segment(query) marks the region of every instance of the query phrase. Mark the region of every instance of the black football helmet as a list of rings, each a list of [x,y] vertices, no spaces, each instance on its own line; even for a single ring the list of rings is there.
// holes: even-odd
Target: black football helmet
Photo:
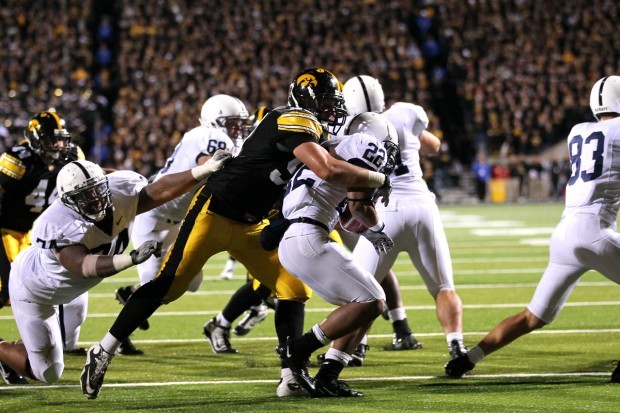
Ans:
[[[71,136],[65,128],[65,122],[56,112],[50,111],[45,111],[37,114],[30,120],[24,134],[34,152],[42,158],[53,161],[68,157],[68,155],[71,144]]]
[[[289,105],[302,108],[307,110],[314,114],[320,121],[328,126],[329,130],[332,134],[337,134],[346,121],[347,112],[342,91],[342,85],[332,73],[322,68],[309,68],[297,74],[290,85],[288,99]]]

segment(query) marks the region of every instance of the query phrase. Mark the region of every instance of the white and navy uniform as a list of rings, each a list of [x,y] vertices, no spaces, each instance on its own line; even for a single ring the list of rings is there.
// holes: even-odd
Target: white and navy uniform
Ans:
[[[340,306],[353,302],[369,302],[386,299],[381,287],[371,273],[361,268],[348,250],[338,243],[330,241],[329,234],[335,227],[340,213],[346,206],[347,189],[330,184],[317,176],[308,168],[303,166],[289,182],[283,204],[283,215],[292,222],[280,243],[278,251],[280,261],[286,270],[305,283],[316,293],[329,303]],[[378,171],[385,163],[385,149],[372,135],[358,133],[335,139],[331,144],[338,142],[335,151],[338,157],[359,166]],[[301,220],[307,222],[295,222]]]
[[[10,276],[10,287],[13,313],[22,339],[25,345],[32,370],[37,379],[47,383],[57,381],[64,369],[63,346],[58,318],[58,305],[82,303],[81,317],[76,318],[76,325],[69,326],[65,325],[65,329],[79,329],[86,316],[87,291],[102,282],[102,278],[83,278],[68,271],[58,260],[55,250],[68,246],[80,244],[85,245],[91,253],[110,256],[122,253],[129,243],[131,227],[135,217],[140,191],[147,183],[147,179],[132,171],[120,171],[107,175],[114,212],[98,223],[88,221],[57,198],[35,223],[32,234],[33,245],[21,252],[13,263]]]
[[[429,292],[434,298],[441,290],[454,290],[453,274],[450,254],[447,241],[434,195],[428,188],[423,178],[420,163],[420,135],[428,125],[428,118],[423,108],[410,103],[398,102],[381,114],[395,126],[398,133],[400,154],[396,161],[396,166],[390,177],[392,184],[392,190],[388,207],[379,204],[375,207],[382,214],[385,225],[385,233],[391,237],[394,242],[394,248],[385,255],[373,254],[374,249],[371,243],[361,238],[354,250],[354,256],[361,266],[372,273],[381,282],[389,272],[400,252],[407,252],[411,260],[423,279]]]
[[[584,123],[574,126],[567,139],[572,173],[566,187],[565,208],[560,221],[550,238],[550,257],[548,265],[527,308],[536,316],[546,323],[551,323],[561,310],[568,297],[584,273],[589,270],[594,270],[620,285],[620,235],[616,231],[616,223],[620,201],[620,117],[600,122]]]
[[[144,242],[150,240],[162,242],[162,253],[160,258],[152,256],[143,263],[136,265],[141,284],[145,284],[156,277],[165,258],[165,253],[175,241],[182,221],[193,197],[193,193],[188,193],[168,202],[137,217],[132,235],[132,245],[140,245]],[[205,156],[211,156],[219,149],[225,150],[231,153],[235,151],[236,146],[226,133],[218,128],[199,126],[186,133],[173,152],[162,169],[156,174],[155,181],[168,174],[185,171],[198,165],[198,158]],[[190,282],[189,291],[196,291],[202,283],[202,271]]]

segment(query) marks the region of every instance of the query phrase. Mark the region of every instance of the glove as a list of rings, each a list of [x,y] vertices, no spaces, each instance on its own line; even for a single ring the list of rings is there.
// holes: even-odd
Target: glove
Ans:
[[[392,188],[391,180],[390,180],[388,175],[385,175],[385,180],[382,186],[378,188],[375,192],[373,196],[373,202],[376,203],[378,199],[382,199],[383,206],[387,206],[389,202],[389,196],[391,192]]]
[[[190,170],[195,179],[199,181],[211,175],[224,167],[227,162],[229,162],[232,157],[232,154],[221,149],[218,149],[208,161],[201,165],[195,167]]]
[[[393,248],[394,244],[393,240],[384,232],[375,232],[369,229],[367,229],[360,234],[371,242],[376,251],[379,255],[386,254]]]
[[[131,259],[133,264],[136,265],[144,262],[153,255],[158,258],[161,256],[162,242],[150,240],[146,241],[136,249],[130,252]]]

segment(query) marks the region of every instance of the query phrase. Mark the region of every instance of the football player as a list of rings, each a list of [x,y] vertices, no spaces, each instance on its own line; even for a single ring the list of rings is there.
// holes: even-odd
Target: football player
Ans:
[[[369,76],[357,76],[348,80],[343,88],[347,109],[353,114],[369,111],[379,112],[396,127],[400,151],[396,161],[396,166],[390,176],[394,189],[394,195],[387,207],[378,204],[377,209],[383,214],[386,224],[386,232],[394,241],[395,246],[388,254],[380,256],[372,253],[373,245],[361,238],[354,250],[354,256],[361,266],[374,274],[384,287],[388,297],[389,317],[393,324],[395,332],[391,350],[415,349],[422,347],[413,336],[407,322],[396,279],[390,270],[400,252],[407,252],[412,262],[420,274],[429,292],[435,300],[437,317],[444,331],[450,355],[453,359],[466,351],[463,341],[462,328],[462,303],[455,289],[449,248],[434,195],[423,181],[419,155],[436,155],[441,143],[436,136],[425,130],[428,125],[428,118],[423,108],[410,103],[397,102],[384,112],[384,98],[380,82]]]
[[[265,117],[244,143],[241,151],[224,169],[212,175],[197,192],[183,221],[178,237],[166,257],[157,278],[139,288],[130,298],[110,330],[100,342],[91,347],[84,370],[83,393],[90,398],[96,397],[102,384],[108,361],[122,340],[130,334],[163,303],[173,302],[183,294],[194,276],[210,257],[225,250],[246,267],[251,274],[276,294],[278,301],[276,308],[275,321],[279,344],[284,345],[288,337],[299,337],[303,331],[304,303],[311,295],[310,289],[286,271],[279,262],[277,250],[266,251],[260,245],[260,233],[268,223],[267,216],[272,207],[283,195],[284,187],[302,162],[323,179],[342,187],[379,188],[380,195],[387,203],[390,184],[386,174],[368,170],[334,158],[319,143],[342,126],[346,113],[340,84],[333,74],[322,68],[311,68],[303,71],[294,77],[289,89],[289,106],[276,108]],[[283,362],[282,376],[289,367]]]
[[[358,397],[364,394],[350,388],[338,378],[342,370],[351,360],[351,355],[373,322],[382,312],[386,295],[373,275],[359,266],[348,251],[341,245],[330,240],[329,233],[333,231],[339,219],[339,214],[347,209],[355,220],[366,228],[361,234],[374,248],[373,255],[387,254],[394,244],[384,231],[385,226],[374,207],[371,190],[349,189],[334,185],[322,179],[303,166],[289,182],[283,204],[283,214],[290,224],[279,245],[279,255],[282,265],[292,274],[299,278],[326,301],[339,307],[304,335],[288,342],[278,350],[287,361],[297,382],[313,397]],[[380,170],[387,164],[394,165],[394,157],[398,147],[396,129],[386,120],[376,113],[363,113],[354,118],[348,128],[350,132],[359,132],[328,142],[328,148],[333,156],[375,171]],[[310,354],[333,341],[333,345],[327,352],[314,382],[306,377],[306,372],[297,366],[307,366]]]
[[[154,179],[156,181],[169,174],[176,173],[207,162],[218,149],[233,153],[236,141],[241,138],[242,130],[249,119],[249,114],[243,102],[238,98],[223,94],[211,96],[204,103],[201,110],[200,125],[186,133],[176,147],[173,153],[167,160],[164,166],[156,175]],[[192,198],[191,194],[186,194],[136,217],[132,238],[133,245],[139,245],[148,240],[155,240],[161,242],[164,253],[170,248],[178,233],[181,223]],[[151,258],[137,266],[141,284],[119,288],[116,292],[117,301],[125,304],[133,292],[140,286],[154,279],[163,263],[163,256]],[[142,351],[135,349],[128,337],[117,350],[118,354],[142,354]],[[188,287],[189,291],[196,292],[200,286],[203,278],[202,269],[200,269]],[[148,320],[140,325],[140,329],[148,329]]]
[[[200,181],[222,167],[229,155],[221,151],[208,162],[187,171],[169,175],[147,186],[147,179],[132,171],[119,171],[106,175],[98,165],[88,161],[74,161],[63,167],[57,176],[57,189],[59,197],[38,219],[33,229],[34,244],[19,254],[12,266],[10,281],[13,313],[23,342],[12,343],[0,341],[0,363],[3,373],[24,375],[46,383],[56,382],[61,376],[64,367],[60,326],[57,321],[59,306],[85,295],[105,278],[146,260],[152,255],[159,255],[161,244],[155,241],[147,241],[127,255],[123,253],[129,242],[131,229],[135,216],[156,207],[189,191]]]
[[[10,304],[8,284],[11,264],[19,252],[31,244],[31,235],[30,231],[35,220],[56,198],[56,178],[59,170],[71,160],[84,159],[83,151],[72,142],[72,138],[65,126],[65,122],[53,109],[36,114],[31,118],[24,132],[24,138],[0,157],[0,231],[2,235],[2,242],[0,246],[0,307]],[[76,346],[79,334],[80,317],[79,304],[73,303],[61,308],[59,321],[63,324],[63,339],[67,352],[85,350]]]
[[[601,78],[593,85],[590,96],[590,107],[597,122],[580,123],[574,126],[567,137],[568,150],[572,172],[566,187],[565,208],[561,220],[551,236],[549,262],[527,308],[518,313],[503,320],[495,327],[474,347],[467,353],[449,361],[444,368],[449,377],[460,378],[491,353],[500,349],[520,337],[553,322],[583,274],[594,269],[615,283],[620,284],[620,235],[616,231],[620,192],[620,110],[620,75]],[[612,382],[620,383],[620,363],[610,377]]]

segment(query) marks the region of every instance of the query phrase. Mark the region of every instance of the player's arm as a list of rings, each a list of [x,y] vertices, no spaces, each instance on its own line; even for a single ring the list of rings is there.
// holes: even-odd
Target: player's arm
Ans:
[[[379,172],[372,171],[356,166],[344,161],[336,159],[330,155],[326,149],[314,142],[304,142],[296,147],[293,151],[294,155],[320,178],[325,180],[330,183],[348,188],[374,188],[381,187],[385,182],[386,176]]]
[[[73,274],[85,278],[104,278],[116,274],[125,269],[143,262],[147,260],[151,255],[160,256],[161,252],[161,242],[147,241],[138,248],[132,251],[128,254],[118,254],[111,256],[92,254],[85,245],[81,244],[70,245],[59,249],[55,249],[54,252],[60,263],[69,271]]]
[[[372,198],[372,192],[368,190],[362,191],[348,191],[347,196],[348,207],[351,213],[353,218],[368,228],[373,228],[377,231],[382,229],[383,224],[376,212]]]
[[[192,190],[198,182],[209,176],[223,167],[226,162],[230,159],[230,154],[222,150],[218,150],[213,156],[203,156],[198,159],[199,165],[189,170],[177,173],[165,175],[156,181],[146,186],[140,191],[137,209],[137,214],[145,212],[159,206]]]
[[[429,131],[425,130],[421,134],[419,139],[421,146],[419,152],[423,155],[430,156],[434,156],[438,154],[440,149],[441,143],[440,139],[435,135]]]

